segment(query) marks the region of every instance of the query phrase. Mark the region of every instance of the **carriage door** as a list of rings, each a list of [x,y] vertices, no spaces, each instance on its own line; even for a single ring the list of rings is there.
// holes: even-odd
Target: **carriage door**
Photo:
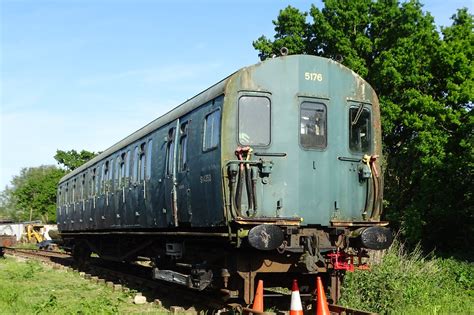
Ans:
[[[147,185],[145,172],[146,168],[146,158],[147,142],[143,140],[135,150],[135,167],[133,171],[132,177],[135,178],[136,182],[134,186],[135,192],[135,210],[138,215],[135,222],[139,225],[143,226],[147,226],[146,199],[146,185]]]
[[[178,226],[178,191],[177,187],[178,183],[177,178],[177,154],[179,138],[179,120],[176,120],[175,123],[170,124],[167,137],[166,152],[166,163],[164,181],[165,203],[165,208],[168,224],[172,226]]]
[[[341,199],[345,204],[343,209],[348,209],[347,215],[353,218],[362,219],[366,211],[370,212],[370,204],[367,199],[370,198],[369,193],[370,178],[363,177],[370,177],[370,170],[364,171],[361,167],[361,160],[364,155],[372,155],[372,148],[371,105],[366,103],[350,101],[347,108],[347,118],[345,122],[347,130],[348,139],[345,145],[345,151],[339,159],[346,166],[340,169],[345,173],[340,175],[346,177],[345,185],[341,185]],[[349,201],[346,196],[351,196]]]
[[[190,131],[189,125],[190,121],[185,121],[182,120],[179,126],[179,130],[177,136],[177,152],[176,156],[177,160],[176,170],[177,188],[177,194],[178,198],[177,202],[178,212],[178,220],[180,224],[185,223],[187,224],[191,222],[192,213],[191,202],[191,190],[189,184],[189,178],[188,147],[188,139],[190,138],[188,134]]]
[[[329,208],[328,196],[331,194],[331,186],[327,183],[332,179],[331,166],[328,162],[328,158],[329,150],[327,150],[328,137],[327,124],[327,101],[320,99],[305,98],[301,100],[299,114],[299,144],[301,149],[299,153],[299,201],[301,209],[309,209],[305,216],[306,220],[316,222],[324,222],[329,220],[329,213],[324,210]]]

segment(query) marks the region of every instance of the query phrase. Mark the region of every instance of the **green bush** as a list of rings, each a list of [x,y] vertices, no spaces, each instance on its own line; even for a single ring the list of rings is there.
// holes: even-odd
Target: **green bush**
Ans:
[[[384,255],[381,262],[372,266],[371,271],[356,271],[352,273],[347,273],[342,288],[342,299],[339,303],[349,307],[382,313],[424,314],[470,313],[474,312],[474,264],[453,259],[431,258],[424,257],[419,246],[414,251],[407,253],[399,242],[395,242]]]

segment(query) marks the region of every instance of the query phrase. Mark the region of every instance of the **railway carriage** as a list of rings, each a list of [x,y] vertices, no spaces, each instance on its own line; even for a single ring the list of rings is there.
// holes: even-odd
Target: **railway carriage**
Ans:
[[[103,258],[121,261],[132,261],[145,257],[152,261],[154,278],[184,285],[197,290],[217,290],[227,298],[240,298],[248,303],[253,299],[254,284],[257,279],[264,279],[269,286],[288,286],[293,278],[298,278],[303,285],[315,281],[311,274],[324,275],[331,288],[331,298],[336,301],[338,294],[338,282],[342,272],[355,268],[368,249],[384,249],[390,245],[392,238],[386,222],[380,221],[382,203],[381,136],[379,103],[375,92],[362,78],[336,61],[310,55],[293,55],[278,57],[241,69],[122,140],[60,180],[58,191],[57,221],[64,243],[73,249],[74,256],[81,264],[93,251]]]

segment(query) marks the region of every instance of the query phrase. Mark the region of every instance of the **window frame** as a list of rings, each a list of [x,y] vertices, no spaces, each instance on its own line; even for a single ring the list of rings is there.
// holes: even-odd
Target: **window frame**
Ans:
[[[86,178],[86,172],[85,172],[81,174],[80,179],[80,189],[81,187],[80,196],[80,201],[85,201],[86,199],[87,194],[87,190],[86,183],[87,183]]]
[[[112,192],[114,189],[114,173],[115,167],[114,162],[115,160],[112,156],[110,159],[109,167],[110,167],[108,180],[109,186],[109,190],[107,191]]]
[[[140,183],[145,180],[146,172],[146,142],[142,142],[139,147],[138,164],[138,177],[137,182]]]
[[[178,172],[186,172],[188,169],[188,142],[189,138],[188,134],[189,126],[189,121],[186,121],[180,124],[180,134],[178,146]]]
[[[130,181],[134,184],[136,184],[138,181],[138,175],[139,165],[138,167],[139,161],[139,148],[138,143],[133,150],[133,159],[131,164],[132,170],[132,175],[131,173],[132,180]]]
[[[266,94],[256,93],[244,93],[239,95],[237,103],[237,122],[236,126],[237,132],[237,144],[241,146],[246,146],[266,148],[270,147],[272,143],[272,134],[273,130],[272,126],[273,122],[272,107],[272,99],[270,93]],[[269,134],[268,144],[242,144],[240,141],[240,114],[241,116],[240,105],[241,99],[245,97],[264,98],[268,99],[269,105],[269,120],[268,125],[269,129],[268,136]]]
[[[60,210],[61,212],[62,200],[62,185],[59,185],[57,193],[57,204],[59,208],[59,213],[61,213]]]
[[[97,173],[96,175],[97,169],[95,166],[91,168],[90,176],[89,181],[90,179],[90,185],[89,198],[91,198],[95,197],[96,193],[96,179]]]
[[[152,165],[153,147],[153,139],[149,138],[146,144],[145,161],[145,165],[144,176],[145,180],[150,180],[151,178]]]
[[[65,193],[64,197],[65,199],[66,213],[67,215],[67,207],[69,206],[70,202],[70,195],[69,182],[68,180],[65,184]]]
[[[116,189],[114,190],[118,190],[122,188],[122,178],[121,174],[122,166],[122,155],[120,154],[118,154],[115,159],[115,173]]]
[[[72,204],[75,204],[76,203],[77,195],[76,197],[77,191],[77,178],[75,177],[73,178],[72,195]]]
[[[173,156],[176,154],[175,150],[175,146],[174,141],[175,143],[175,137],[176,127],[173,127],[168,130],[168,134],[166,146],[166,161],[165,166],[166,170],[165,172],[166,176],[170,176],[173,175],[173,165],[175,157]]]
[[[101,183],[102,169],[102,164],[98,163],[95,168],[96,170],[96,175],[95,173],[96,179],[96,180],[94,196],[100,196],[102,187],[101,188],[102,182]]]
[[[299,109],[298,114],[298,142],[300,147],[304,150],[310,150],[323,151],[327,149],[328,145],[328,129],[329,131],[328,124],[328,107],[326,103],[322,100],[318,99],[300,99]],[[325,141],[324,146],[303,146],[301,139],[302,134],[301,131],[301,121],[303,106],[304,103],[308,103],[317,105],[321,105],[324,109],[324,120],[325,124],[324,133],[325,131],[324,137]],[[313,110],[317,110],[316,106]],[[306,110],[311,110],[310,108]]]
[[[372,107],[370,103],[362,102],[350,102],[347,112],[348,117],[346,123],[348,123],[348,128],[347,132],[348,137],[347,142],[348,148],[350,152],[357,155],[364,154],[370,154],[373,149],[373,125],[372,127],[373,120]],[[369,130],[368,128],[369,136],[368,147],[366,150],[362,148],[359,150],[353,149],[351,142],[352,136],[351,138],[352,132],[352,124],[351,109],[355,109],[357,114],[357,112],[362,105],[362,110],[359,119],[360,119],[364,111],[367,111],[369,114]]]
[[[112,172],[112,170],[110,164],[111,162],[113,165],[113,159],[112,162],[107,159],[105,159],[103,164],[102,167],[102,179],[101,177],[102,185],[102,194],[106,194],[106,193],[110,192],[110,185],[109,180],[110,176],[110,172]]]
[[[203,124],[202,141],[202,152],[208,152],[216,149],[219,147],[221,136],[221,131],[222,127],[221,124],[222,124],[221,120],[222,116],[221,112],[221,108],[220,107],[211,111],[204,116]],[[218,113],[218,119],[219,125],[216,142],[215,145],[211,146],[207,146],[206,143],[207,120],[211,115],[215,115],[218,111],[219,115]]]
[[[132,152],[129,148],[126,153],[125,168],[125,176],[126,180],[129,182],[131,181],[127,179],[129,179],[130,175],[131,157]]]

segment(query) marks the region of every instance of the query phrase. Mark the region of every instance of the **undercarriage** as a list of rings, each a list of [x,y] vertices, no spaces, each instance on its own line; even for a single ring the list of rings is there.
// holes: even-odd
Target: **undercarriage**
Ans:
[[[116,232],[112,231],[94,232],[70,232],[62,234],[66,246],[72,249],[74,258],[78,264],[84,264],[93,252],[107,260],[132,262],[141,259],[149,260],[152,278],[182,285],[194,290],[211,290],[219,292],[223,299],[239,299],[248,304],[252,303],[256,282],[264,279],[266,287],[288,288],[294,279],[298,279],[303,291],[307,288],[309,294],[314,290],[316,275],[321,276],[329,291],[329,296],[335,303],[338,299],[340,283],[345,271],[352,271],[356,268],[365,268],[366,249],[360,247],[370,245],[375,249],[387,248],[391,242],[391,235],[388,229],[380,226],[348,228],[301,227],[294,225],[256,224],[238,225],[229,232],[216,229],[211,232],[199,231],[140,231]]]

